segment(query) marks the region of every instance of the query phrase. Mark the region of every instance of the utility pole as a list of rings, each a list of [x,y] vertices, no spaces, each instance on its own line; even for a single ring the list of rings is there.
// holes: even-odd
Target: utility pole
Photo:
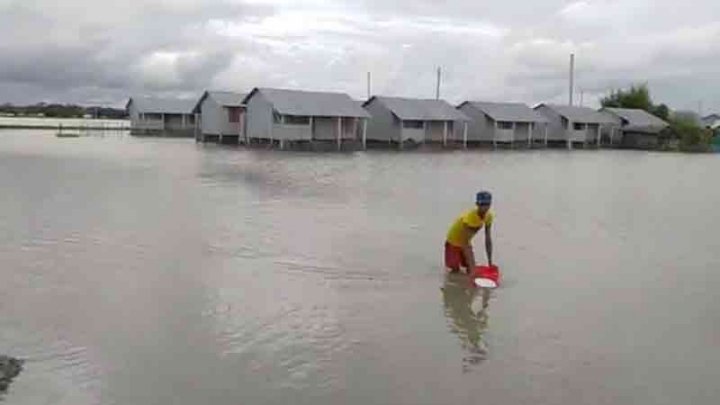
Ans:
[[[569,82],[569,105],[572,106],[573,104],[574,82],[575,54],[571,52],[570,57],[570,61]]]
[[[439,66],[437,69],[437,75],[436,94],[436,100],[439,100],[440,96],[441,76],[441,69]]]
[[[367,74],[367,100],[369,100],[371,96],[371,72],[368,71]]]

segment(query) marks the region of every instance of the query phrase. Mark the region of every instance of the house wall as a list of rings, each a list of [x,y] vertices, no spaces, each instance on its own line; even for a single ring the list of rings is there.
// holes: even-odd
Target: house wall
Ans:
[[[203,134],[214,135],[244,135],[244,125],[243,121],[245,117],[242,111],[239,122],[230,122],[229,117],[229,107],[225,107],[219,104],[211,97],[206,97],[203,101],[200,107],[201,112],[200,127]]]
[[[402,136],[401,137],[402,141],[412,140],[418,143],[425,142],[427,127],[428,123],[426,121],[423,128],[417,128],[419,129],[411,128],[402,128],[401,131]]]
[[[161,131],[166,129],[165,124],[165,117],[161,114],[137,113],[139,117],[136,123],[133,127],[133,129],[146,130],[154,130]]]
[[[139,127],[146,129],[153,129],[162,130],[167,129],[165,122],[166,119],[164,114],[156,114],[142,113],[141,118],[139,122]]]
[[[495,128],[495,121],[483,112],[477,109],[470,104],[465,104],[460,110],[467,115],[471,120],[468,124],[468,141],[479,141],[492,142],[495,138],[494,134],[497,134],[497,142],[523,141],[527,142],[531,133],[531,123],[521,122],[515,123],[515,130]],[[544,139],[544,132],[540,132],[537,128],[541,125],[536,123],[535,133],[533,137],[538,136]],[[460,126],[460,130],[455,132],[460,134],[460,140],[462,136],[462,131]],[[544,130],[544,125],[540,130]]]
[[[620,125],[604,125],[601,130],[602,142],[607,144],[618,145],[622,142],[622,131]]]
[[[208,96],[203,101],[200,107],[201,114],[200,123],[201,130],[203,134],[220,135],[222,130],[221,129],[223,117],[222,116],[222,108],[213,98]]]
[[[454,140],[458,142],[462,142],[463,140],[464,129],[466,122],[468,126],[468,141],[469,139],[469,127],[471,123],[470,121],[464,121],[458,120],[456,121],[451,121],[452,125],[452,130],[449,134],[449,138]]]
[[[462,128],[464,125],[464,121],[460,121],[456,123],[455,121],[446,121],[447,123],[447,137],[449,141],[462,141]],[[459,136],[455,137],[457,136],[454,135],[456,131],[455,129],[458,125],[461,129]]]
[[[131,130],[139,130],[143,131],[147,130],[160,131],[164,129],[164,122],[161,116],[149,115],[145,115],[139,112],[134,102],[131,101],[128,106],[127,110],[131,121]]]
[[[599,124],[589,124],[587,127],[587,142],[595,143],[599,141],[599,137],[601,129],[601,125]]]
[[[134,102],[131,100],[128,104],[127,109],[128,115],[131,121],[131,127],[135,127],[139,121],[139,114]]]
[[[194,117],[190,114],[164,114],[164,129],[168,131],[181,131],[192,130],[194,127]]]
[[[581,130],[576,130],[572,125],[568,125],[567,133],[568,135],[568,139],[572,142],[585,142],[590,139],[588,126]]]
[[[547,125],[546,123],[542,122],[534,122],[532,126],[531,126],[529,130],[530,132],[530,137],[531,137],[533,141],[543,141],[545,138],[545,129]]]
[[[658,136],[655,134],[627,131],[629,132],[623,132],[621,140],[621,146],[628,148],[639,149],[656,149],[659,145]]]
[[[512,129],[502,129],[498,127],[494,127],[495,135],[495,140],[498,142],[512,142],[514,139],[514,130]]]
[[[281,125],[277,124],[273,124],[272,106],[264,97],[260,91],[254,93],[247,103],[245,117],[246,121],[245,126],[248,138],[263,139],[269,139],[274,136],[273,131]],[[278,128],[277,129],[282,131],[282,129]]]
[[[313,139],[318,140],[336,140],[338,135],[338,122],[336,117],[313,117]]]
[[[313,134],[312,136],[314,140],[329,141],[336,141],[338,137],[338,117],[313,117]],[[341,140],[349,140],[358,139],[357,130],[355,126],[355,121],[358,121],[359,126],[359,119],[352,117],[342,117],[340,132]]]
[[[361,118],[353,117],[347,117],[342,119],[342,138],[346,140],[351,139],[361,139],[362,133],[362,125]]]
[[[563,118],[556,112],[550,108],[544,105],[542,105],[535,108],[535,112],[536,111],[540,113],[549,120],[547,127],[547,139],[550,141],[562,141],[567,139],[566,131],[563,122]],[[543,140],[544,138],[544,131],[543,133]]]
[[[166,130],[179,130],[184,128],[184,125],[182,121],[182,114],[164,114],[163,116]]]
[[[425,136],[425,141],[434,142],[443,142],[444,136],[444,125],[445,121],[425,121],[425,128],[426,129]],[[448,140],[452,140],[451,126],[448,122]]]
[[[149,113],[139,112],[134,102],[130,102],[127,108],[131,123],[131,130],[136,131],[154,131],[181,132],[185,135],[191,135],[194,129],[195,118],[193,113],[185,114]]]
[[[543,122],[515,122],[515,142],[528,142],[531,138],[533,142],[540,142],[545,140],[545,128],[546,124]],[[548,128],[548,138],[550,134],[550,130]]]
[[[525,142],[529,141],[531,128],[531,123],[523,122],[519,122],[515,124],[515,128],[514,139],[517,142],[521,141]]]
[[[618,116],[608,111],[603,111],[606,117],[613,121],[611,124],[602,125],[600,128],[601,134],[601,143],[604,144],[613,144],[619,143],[622,137],[619,129],[622,124],[622,119]]]
[[[569,135],[569,139],[573,142],[591,143],[596,141],[598,136],[598,132],[600,129],[600,124],[589,124],[585,123],[585,128],[581,130],[577,130],[572,128],[567,131]]]
[[[465,103],[459,110],[469,117],[467,139],[470,142],[485,141],[490,142],[493,138],[493,127],[494,123],[481,111],[472,106],[470,103]],[[456,127],[456,132],[459,132],[459,139],[462,139],[462,135],[463,127],[462,123],[458,121]]]
[[[244,138],[245,126],[245,122],[246,116],[245,112],[244,107],[223,107],[223,116],[225,120],[222,130],[224,134],[237,135]],[[230,109],[232,108],[240,109],[239,117],[238,122],[230,122]]]
[[[293,140],[312,140],[312,128],[310,124],[272,124],[272,139]]]
[[[367,127],[367,139],[379,141],[399,141],[402,131],[401,121],[394,116],[390,110],[386,108],[383,104],[375,99],[364,107],[371,116],[368,120]]]

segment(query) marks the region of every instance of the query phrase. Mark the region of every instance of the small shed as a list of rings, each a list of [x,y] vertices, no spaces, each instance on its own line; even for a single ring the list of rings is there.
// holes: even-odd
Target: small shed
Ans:
[[[244,98],[243,103],[246,107],[246,136],[248,141],[263,140],[278,144],[282,149],[287,142],[312,142],[317,141],[336,142],[339,150],[343,142],[358,141],[365,145],[366,119],[370,116],[360,105],[347,94],[330,92],[318,92],[265,88],[255,88]]]
[[[546,141],[548,119],[528,106],[522,103],[494,102],[465,101],[456,107],[470,119],[467,138],[469,142],[491,142],[496,146],[500,143],[506,143],[513,144],[519,142],[532,145],[533,141]]]
[[[195,123],[195,118],[192,112],[195,103],[194,100],[145,97],[131,97],[126,105],[126,109],[131,121],[131,131],[134,133],[141,133],[145,134],[156,133],[181,136],[192,136],[194,131]]]
[[[621,146],[629,148],[652,149],[659,147],[658,136],[669,124],[663,120],[641,109],[615,108],[604,108],[600,110],[609,116],[614,122],[613,129],[618,129],[610,132],[610,140],[611,144],[620,143]],[[619,136],[614,136],[617,132]]]
[[[401,147],[407,141],[418,143],[435,142],[445,145],[452,140],[456,141],[461,140],[465,143],[466,139],[468,117],[443,100],[373,96],[362,105],[372,115],[368,127],[368,140],[395,143]],[[463,135],[456,135],[456,126],[462,127],[458,132]]]
[[[547,104],[542,103],[535,107],[534,110],[544,115],[548,122],[548,142],[565,144],[570,148],[574,144],[579,143],[585,146],[590,145],[600,145],[601,128],[606,125],[613,125],[613,121],[609,117],[604,114],[587,107]]]
[[[212,139],[222,143],[225,137],[237,141],[244,139],[245,117],[245,107],[243,103],[246,94],[227,91],[205,91],[196,104],[193,110],[196,122],[196,132],[195,136],[198,141],[204,141]]]

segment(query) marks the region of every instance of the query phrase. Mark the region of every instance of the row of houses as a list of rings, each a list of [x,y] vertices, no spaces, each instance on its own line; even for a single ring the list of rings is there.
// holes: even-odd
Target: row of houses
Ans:
[[[587,107],[547,104],[539,104],[533,108],[521,103],[510,103],[466,101],[455,107],[443,100],[374,96],[363,102],[355,100],[345,93],[318,92],[265,88],[255,88],[248,94],[220,91],[207,91],[196,101],[143,98],[130,98],[126,106],[135,133],[165,133],[192,136],[198,141],[265,143],[283,148],[290,145],[323,143],[342,148],[346,145],[363,148],[375,145],[388,145],[399,148],[426,143],[464,147],[482,144],[498,145],[538,145],[589,146],[612,145],[642,148],[652,148],[657,145],[658,134],[669,124],[643,110],[606,108],[597,111]]]

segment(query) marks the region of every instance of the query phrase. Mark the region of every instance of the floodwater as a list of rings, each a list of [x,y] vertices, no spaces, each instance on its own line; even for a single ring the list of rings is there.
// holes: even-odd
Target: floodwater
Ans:
[[[5,403],[22,405],[167,404],[504,404],[717,404],[720,397],[720,267],[718,156],[612,151],[538,151],[320,154],[255,151],[195,144],[193,140],[136,138],[126,135],[59,139],[50,131],[2,131],[0,143],[0,352],[26,359],[25,369],[4,396]],[[442,245],[449,222],[470,204],[478,188],[492,189],[495,197],[495,256],[503,271],[504,284],[488,296],[487,307],[461,276],[446,278],[442,266]],[[481,239],[475,253],[484,258]]]

